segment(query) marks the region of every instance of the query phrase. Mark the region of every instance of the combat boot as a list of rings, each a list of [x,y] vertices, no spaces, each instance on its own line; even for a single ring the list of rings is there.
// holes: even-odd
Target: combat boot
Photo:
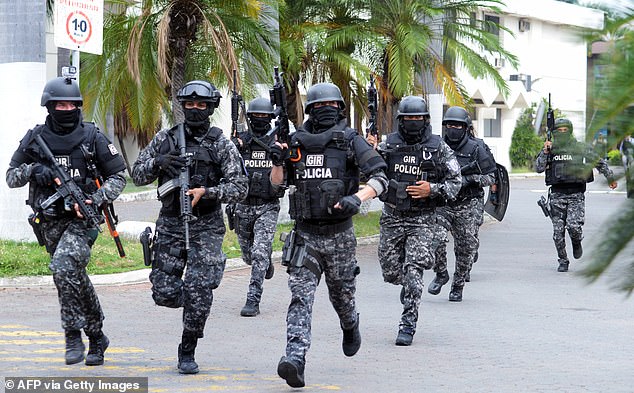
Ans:
[[[449,294],[449,301],[454,302],[461,302],[462,300],[462,296],[463,288],[462,286],[458,286],[454,284],[453,286],[452,284],[451,290]]]
[[[69,365],[78,363],[84,360],[84,356],[85,346],[82,340],[81,331],[79,330],[65,330],[65,342],[66,346],[65,359],[65,364]]]
[[[447,271],[446,270],[444,271],[435,275],[437,276],[433,279],[428,288],[428,293],[432,294],[433,295],[437,295],[440,293],[442,286],[446,284],[449,280],[449,275]]]
[[[557,271],[560,272],[567,272],[568,270],[569,265],[569,261],[565,260],[564,261],[560,261],[559,264]]]
[[[342,328],[343,334],[342,347],[343,351],[346,356],[350,357],[355,355],[359,349],[361,344],[361,337],[359,329],[359,314],[357,314],[357,318],[356,322],[354,326],[348,329]]]
[[[409,346],[412,344],[413,338],[413,332],[404,329],[400,329],[397,336],[395,343],[395,345],[400,346]]]
[[[199,369],[194,357],[197,344],[198,337],[196,335],[184,333],[182,337],[182,342],[178,348],[178,365],[179,373],[184,374],[195,374],[199,372]]]
[[[265,274],[265,279],[271,279],[274,275],[274,266],[273,261],[270,261],[270,262]]]
[[[573,240],[572,244],[573,250],[573,256],[576,260],[577,259],[581,258],[583,251],[581,243],[581,241],[575,242]]]
[[[253,301],[247,300],[245,305],[241,310],[240,315],[244,317],[252,317],[256,316],[260,313],[259,308],[259,304]]]
[[[277,371],[279,376],[286,381],[288,385],[294,388],[300,388],[305,386],[304,375],[304,364],[305,363],[290,359],[285,356],[282,356],[278,365]]]
[[[104,365],[104,354],[109,345],[109,341],[108,337],[101,332],[97,335],[93,335],[89,336],[89,350],[86,359],[85,364],[88,366]]]

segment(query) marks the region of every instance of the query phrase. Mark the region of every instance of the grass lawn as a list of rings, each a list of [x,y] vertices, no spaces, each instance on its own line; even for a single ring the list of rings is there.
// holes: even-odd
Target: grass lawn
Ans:
[[[123,247],[126,253],[125,259],[119,257],[114,243],[106,227],[103,226],[104,232],[100,234],[92,249],[92,257],[88,267],[89,274],[103,274],[123,272],[145,268],[143,261],[142,249],[139,242],[122,238]],[[44,275],[50,274],[48,267],[49,257],[44,248],[35,243],[29,242],[19,242],[7,240],[0,240],[0,277],[6,277]],[[366,215],[356,215],[353,220],[357,237],[363,237],[378,234],[380,212],[370,212]],[[229,258],[240,257],[240,251],[236,234],[232,231],[227,230],[223,245],[223,250]],[[279,239],[280,232],[289,232],[293,224],[278,225],[273,247],[276,252],[282,249],[282,243]]]

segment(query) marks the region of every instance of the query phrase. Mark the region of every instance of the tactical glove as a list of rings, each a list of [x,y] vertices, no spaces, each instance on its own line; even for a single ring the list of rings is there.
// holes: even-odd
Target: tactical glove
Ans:
[[[270,147],[270,155],[272,162],[274,166],[282,166],[286,158],[287,149],[282,148],[282,147],[277,144],[275,144]]]
[[[176,177],[180,174],[180,169],[185,166],[186,162],[185,158],[180,156],[177,152],[173,151],[166,154],[155,157],[155,164],[159,169],[170,177]]]
[[[339,202],[341,212],[345,215],[353,215],[358,213],[360,209],[361,201],[356,195],[349,195],[351,196],[346,196],[342,198]]]
[[[52,184],[55,177],[54,173],[48,166],[41,164],[34,164],[31,171],[31,180],[38,184],[40,186],[47,186]]]

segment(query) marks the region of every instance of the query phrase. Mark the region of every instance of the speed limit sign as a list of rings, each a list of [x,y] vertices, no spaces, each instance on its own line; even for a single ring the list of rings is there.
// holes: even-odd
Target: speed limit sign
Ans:
[[[55,16],[54,37],[55,45],[64,48],[101,55],[102,51],[103,37],[103,0],[55,0]]]

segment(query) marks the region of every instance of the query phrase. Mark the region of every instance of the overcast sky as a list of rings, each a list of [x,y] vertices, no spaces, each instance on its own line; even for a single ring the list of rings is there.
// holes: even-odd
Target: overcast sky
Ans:
[[[581,0],[580,3],[583,4],[604,4],[608,6],[613,9],[623,12],[629,11],[628,10],[634,9],[634,0]]]

